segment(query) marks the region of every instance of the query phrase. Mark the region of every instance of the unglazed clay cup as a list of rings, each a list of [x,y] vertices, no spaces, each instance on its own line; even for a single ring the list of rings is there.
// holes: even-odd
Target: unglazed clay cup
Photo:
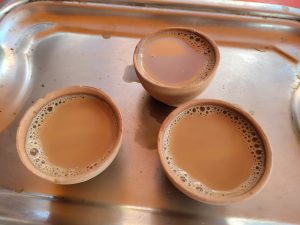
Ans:
[[[161,163],[170,181],[183,193],[191,198],[201,202],[216,205],[220,205],[229,204],[247,199],[258,193],[266,183],[271,173],[272,161],[272,154],[268,140],[262,129],[256,121],[247,113],[243,110],[229,103],[219,100],[203,99],[201,100],[194,100],[182,105],[173,111],[165,120],[160,128],[158,140],[158,150]],[[238,181],[238,185],[231,188],[223,189],[218,189],[212,181],[216,182],[220,186],[230,184],[229,181],[237,179],[237,175],[246,168],[248,173]],[[222,143],[232,143],[228,145],[235,146],[237,142],[241,143],[244,147],[233,150]],[[197,117],[199,120],[188,123],[184,121],[189,119]],[[233,133],[228,132],[224,133],[226,123]],[[195,128],[197,129],[197,134],[191,135]],[[247,156],[247,160],[244,160],[243,156]],[[184,131],[179,129],[186,129],[189,131]],[[190,145],[196,143],[196,147]],[[247,166],[248,160],[251,163]],[[233,136],[233,134],[238,134],[238,136]],[[177,150],[176,146],[181,146]]]
[[[96,88],[85,86],[71,86],[73,87],[68,87],[57,90],[46,95],[45,97],[41,98],[28,109],[20,122],[17,132],[16,141],[16,145],[19,157],[26,168],[34,174],[53,183],[60,184],[73,184],[86,181],[96,176],[105,170],[114,160],[121,146],[122,136],[123,131],[121,114],[116,106],[108,95]],[[58,171],[55,171],[55,168],[45,169],[41,163],[40,159],[38,163],[35,155],[42,154],[40,150],[36,148],[28,149],[28,140],[29,135],[36,135],[31,131],[33,121],[39,116],[44,116],[39,114],[50,104],[54,105],[47,109],[55,112],[53,108],[55,107],[53,102],[60,99],[70,99],[72,95],[76,97],[73,98],[89,96],[87,98],[94,98],[105,105],[113,117],[113,120],[116,127],[113,141],[109,149],[101,159],[94,159],[98,162],[88,166],[79,172],[70,169],[64,174]],[[72,153],[68,157],[72,158]],[[60,103],[55,103],[56,105]]]
[[[218,48],[215,42],[205,34],[190,28],[168,28],[150,34],[140,40],[136,47],[134,52],[133,61],[136,73],[142,85],[149,94],[156,99],[168,105],[177,106],[194,98],[200,94],[209,84],[213,78],[220,60],[220,56]],[[181,40],[197,52],[197,57],[202,60],[197,60],[199,63],[199,69],[188,79],[181,82],[174,83],[164,82],[155,78],[155,73],[149,72],[150,67],[146,65],[146,54],[145,52],[148,47],[161,38],[165,38],[169,36]],[[166,67],[172,67],[176,62],[176,66],[180,69],[186,66],[190,62],[172,61],[172,58],[168,62],[171,64]],[[163,51],[164,44],[162,44],[162,48],[159,49],[160,52]],[[185,55],[188,57],[194,58],[190,55]]]

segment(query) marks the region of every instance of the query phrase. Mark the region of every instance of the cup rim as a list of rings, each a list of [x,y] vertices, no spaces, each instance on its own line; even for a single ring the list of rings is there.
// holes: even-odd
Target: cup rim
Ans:
[[[171,27],[167,28],[161,29],[150,33],[144,37],[140,39],[140,40],[136,46],[134,51],[133,58],[133,63],[135,68],[137,72],[137,75],[140,76],[148,82],[155,86],[168,89],[171,90],[185,90],[198,89],[202,84],[204,82],[214,75],[219,64],[220,60],[220,54],[219,49],[215,41],[210,37],[208,35],[193,28],[183,27]],[[139,53],[145,42],[150,38],[159,34],[168,31],[183,31],[192,33],[202,37],[203,38],[207,40],[207,41],[212,47],[215,53],[215,63],[213,69],[211,70],[206,78],[198,82],[193,83],[189,83],[182,85],[174,86],[176,85],[170,85],[158,82],[157,82],[153,79],[149,78],[149,76],[145,75],[141,67],[140,63],[138,63],[140,55]]]
[[[16,145],[18,154],[24,166],[34,174],[38,176],[56,184],[74,184],[83,182],[88,180],[96,176],[102,172],[110,165],[117,155],[119,151],[121,145],[123,132],[123,124],[121,114],[119,110],[115,104],[109,96],[98,88],[87,86],[71,86],[58,89],[47,94],[36,101],[33,105],[28,108],[20,121],[17,131],[16,138]],[[84,174],[72,177],[58,177],[52,176],[42,172],[34,166],[27,155],[26,150],[25,143],[27,132],[32,120],[41,109],[51,101],[57,98],[64,96],[72,95],[73,94],[83,94],[92,95],[99,98],[107,103],[112,110],[116,118],[118,126],[118,131],[116,140],[111,151],[104,161],[96,168],[85,173]]]
[[[160,160],[164,170],[172,183],[182,192],[194,200],[202,202],[213,205],[224,205],[239,202],[248,199],[258,193],[264,187],[268,180],[270,176],[272,168],[272,153],[269,141],[266,135],[260,125],[254,119],[251,115],[239,107],[237,106],[222,100],[212,99],[197,99],[188,102],[180,106],[170,113],[164,121],[159,131],[158,140],[158,151]],[[236,112],[248,120],[251,124],[256,130],[262,141],[264,146],[265,156],[265,166],[264,171],[261,177],[251,189],[246,192],[239,195],[231,196],[223,199],[219,198],[210,197],[204,194],[202,194],[183,185],[170,170],[166,160],[164,159],[163,150],[163,137],[165,132],[167,128],[170,124],[173,119],[180,113],[185,110],[193,106],[201,105],[202,104],[209,104],[222,106]]]

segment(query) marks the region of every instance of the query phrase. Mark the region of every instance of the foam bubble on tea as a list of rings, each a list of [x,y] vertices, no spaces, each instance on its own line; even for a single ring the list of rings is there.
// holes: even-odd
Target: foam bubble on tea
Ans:
[[[163,156],[173,174],[185,187],[210,197],[223,198],[240,195],[246,193],[254,187],[264,174],[265,166],[265,151],[263,141],[257,130],[248,119],[237,112],[221,105],[206,104],[192,106],[184,110],[173,119],[166,129],[163,138]]]
[[[149,38],[141,51],[142,53],[141,63],[143,68],[147,75],[158,82],[169,85],[176,85],[188,82],[196,82],[207,78],[215,64],[215,52],[211,43],[209,43],[207,39],[194,33],[182,30],[167,30]]]
[[[110,153],[117,138],[118,130],[117,119],[110,106],[103,100],[95,96],[84,94],[74,94],[60,97],[51,101],[42,108],[32,120],[28,130],[25,142],[25,148],[27,156],[35,167],[42,172],[54,177],[72,177],[84,174],[98,167]]]

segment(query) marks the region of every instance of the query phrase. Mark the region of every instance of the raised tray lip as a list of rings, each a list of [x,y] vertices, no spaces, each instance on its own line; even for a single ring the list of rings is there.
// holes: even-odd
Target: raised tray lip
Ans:
[[[183,2],[179,0],[107,0],[69,0],[11,0],[8,2],[0,5],[0,21],[9,13],[15,9],[27,4],[36,2],[47,3],[55,3],[59,2],[65,4],[100,4],[120,6],[128,6],[146,8],[170,9],[191,11],[198,12],[202,12],[224,14],[244,16],[251,16],[267,18],[285,19],[300,22],[300,9],[293,7],[274,4],[228,0],[227,1],[219,0],[187,0]]]

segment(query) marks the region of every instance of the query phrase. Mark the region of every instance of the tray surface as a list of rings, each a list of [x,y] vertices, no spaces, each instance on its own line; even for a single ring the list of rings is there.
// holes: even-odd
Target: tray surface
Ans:
[[[213,224],[265,224],[300,223],[300,150],[297,127],[298,97],[297,93],[300,55],[300,26],[297,21],[297,10],[292,10],[288,13],[280,12],[270,16],[271,10],[263,17],[250,12],[240,15],[222,5],[206,11],[194,10],[190,7],[176,7],[176,2],[160,5],[154,1],[150,4],[128,4],[120,0],[118,4],[79,2],[42,1],[20,2],[14,7],[3,9],[0,20],[0,128],[0,214],[0,222],[4,220],[7,224],[53,222],[80,224],[93,224],[97,221],[112,224],[158,224],[162,223]],[[220,48],[221,60],[215,77],[209,87],[197,98],[213,98],[225,100],[235,104],[247,111],[258,121],[268,136],[273,152],[273,170],[269,181],[261,193],[247,201],[227,206],[212,206],[195,202],[179,192],[166,178],[159,161],[156,145],[158,131],[163,120],[173,109],[151,98],[138,82],[132,64],[133,51],[139,39],[146,34],[161,28],[174,26],[192,27],[208,34],[215,39]],[[120,109],[124,122],[124,138],[120,152],[115,160],[107,170],[92,180],[81,184],[66,186],[54,185],[31,174],[21,163],[16,152],[15,141],[16,128],[25,110],[39,98],[49,92],[70,85],[89,85],[99,88],[109,94]]]

